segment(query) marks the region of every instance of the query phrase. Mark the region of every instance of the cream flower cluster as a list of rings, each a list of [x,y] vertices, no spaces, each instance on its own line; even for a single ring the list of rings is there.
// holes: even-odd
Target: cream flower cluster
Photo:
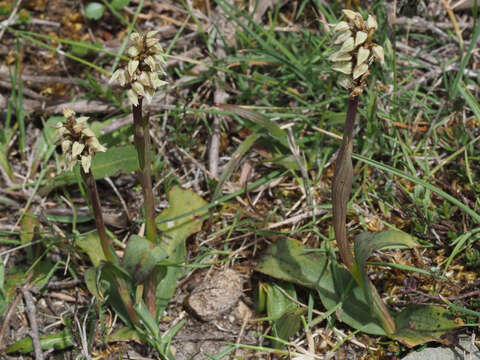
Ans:
[[[338,84],[348,90],[353,89],[352,95],[357,95],[361,93],[365,84],[365,80],[369,73],[369,67],[375,60],[383,64],[384,60],[384,49],[371,41],[374,32],[377,28],[377,21],[373,15],[369,15],[365,22],[360,13],[349,10],[342,10],[346,20],[337,23],[332,30],[334,34],[334,38],[333,42],[336,47],[336,51],[328,57],[334,63],[332,69],[343,74],[339,77]]]
[[[157,38],[154,37],[158,31],[151,31],[145,34],[135,33],[131,33],[130,39],[133,44],[127,51],[127,54],[130,59],[126,67],[116,70],[111,77],[110,82],[118,81],[121,86],[128,87],[127,96],[132,105],[138,106],[139,102],[139,97],[143,97],[150,103],[154,95],[156,89],[167,84],[167,82],[160,79],[158,75],[167,76],[163,67],[165,64],[164,51]]]
[[[60,143],[65,157],[65,163],[67,170],[72,170],[75,164],[79,162],[86,174],[90,172],[92,157],[97,151],[105,152],[106,148],[100,144],[97,138],[92,130],[86,126],[88,117],[75,117],[75,112],[70,109],[65,109],[63,113],[67,121],[64,123],[58,122],[55,127],[57,130],[59,136],[58,143]]]

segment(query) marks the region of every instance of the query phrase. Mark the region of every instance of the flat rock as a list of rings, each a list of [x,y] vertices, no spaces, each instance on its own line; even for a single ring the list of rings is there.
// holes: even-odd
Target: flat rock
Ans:
[[[420,351],[411,353],[406,356],[402,360],[467,360],[480,360],[480,352],[478,348],[468,340],[462,341],[461,339],[460,344],[467,352],[462,349],[458,347],[454,348],[450,348],[440,347],[436,348],[428,347]]]
[[[243,282],[241,275],[237,272],[231,269],[226,269],[205,280],[193,290],[187,301],[188,306],[199,319],[206,321],[210,321],[224,314],[235,306],[242,294]]]

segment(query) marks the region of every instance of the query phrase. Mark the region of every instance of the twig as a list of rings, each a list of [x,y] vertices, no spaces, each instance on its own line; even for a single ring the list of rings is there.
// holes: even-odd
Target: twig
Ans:
[[[397,18],[396,26],[406,25],[412,28],[423,30],[428,30],[442,39],[447,41],[459,43],[461,42],[458,38],[450,36],[440,29],[432,22],[427,21],[420,17],[416,16],[412,18],[402,17]]]
[[[0,25],[1,28],[0,33],[0,40],[1,40],[7,27],[13,23],[17,12],[20,7],[22,0],[18,0],[9,16],[7,20],[1,22]]]
[[[11,304],[0,329],[0,350],[4,349],[3,348],[3,339],[6,329],[7,328],[11,318],[15,312],[16,308],[22,297],[22,293],[18,293],[17,295]]]
[[[45,97],[30,89],[23,86],[22,89],[22,94],[37,100],[44,101],[47,99]],[[9,90],[12,90],[12,84],[9,82],[0,80],[0,87],[2,87]]]
[[[35,356],[35,360],[43,360],[44,358],[43,352],[42,352],[36,316],[36,311],[31,292],[25,289],[22,289],[23,296],[25,300],[27,315],[29,319],[31,330],[30,334],[32,338]]]
[[[77,279],[73,279],[71,280],[53,281],[49,282],[46,286],[47,289],[56,290],[71,288],[76,286],[82,283],[84,281]]]

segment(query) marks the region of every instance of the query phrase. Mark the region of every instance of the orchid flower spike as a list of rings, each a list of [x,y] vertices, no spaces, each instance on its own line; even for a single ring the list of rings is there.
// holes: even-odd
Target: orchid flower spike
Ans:
[[[118,81],[120,85],[127,88],[127,97],[132,105],[138,106],[139,102],[139,98],[144,98],[150,103],[157,89],[168,84],[167,82],[159,78],[167,76],[164,67],[166,64],[164,51],[157,38],[154,37],[158,31],[151,31],[145,34],[135,32],[130,35],[131,46],[127,49],[127,54],[130,59],[126,66],[115,71],[111,77],[110,82]]]
[[[332,69],[341,73],[338,79],[338,84],[350,91],[350,97],[357,96],[363,92],[369,72],[370,66],[376,61],[384,64],[384,51],[382,47],[372,42],[372,37],[374,32],[378,27],[376,19],[373,15],[369,15],[366,22],[360,13],[350,10],[343,10],[344,20],[335,25],[332,29],[333,35],[333,43],[336,51],[329,56],[329,60],[333,62]]]
[[[105,152],[106,148],[100,144],[94,132],[86,126],[87,124],[88,117],[75,117],[75,112],[70,109],[66,109],[63,111],[66,122],[58,122],[55,127],[57,129],[58,137],[57,144],[61,144],[62,150],[65,156],[65,164],[67,170],[72,170],[75,164],[80,163],[85,173],[89,173],[91,168],[91,163],[93,155],[98,151]]]

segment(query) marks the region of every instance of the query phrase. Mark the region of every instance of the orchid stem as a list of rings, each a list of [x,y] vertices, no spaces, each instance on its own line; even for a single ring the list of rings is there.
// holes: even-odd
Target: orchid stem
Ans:
[[[155,214],[154,199],[152,187],[151,172],[151,151],[150,138],[148,126],[148,117],[143,117],[142,110],[142,98],[140,97],[138,101],[138,105],[132,105],[132,109],[134,122],[134,131],[135,145],[137,150],[139,165],[138,175],[143,191],[144,200],[146,236],[149,241],[155,244],[157,239],[157,233],[155,219]],[[152,273],[146,281],[144,297],[147,308],[154,318],[156,317],[156,290],[157,286],[156,277]]]
[[[341,258],[348,269],[352,272],[354,265],[353,256],[347,239],[346,222],[347,206],[352,187],[353,171],[352,160],[353,138],[353,131],[358,105],[359,98],[356,96],[349,98],[347,114],[344,130],[343,142],[340,149],[336,162],[334,177],[332,187],[332,200],[334,232]]]
[[[154,198],[152,189],[151,170],[151,159],[150,138],[148,126],[148,118],[144,118],[142,112],[142,98],[140,98],[138,105],[132,105],[132,109],[134,122],[134,132],[135,144],[137,151],[139,164],[138,177],[143,190],[145,215],[146,217],[146,236],[149,241],[156,244],[156,233]]]
[[[369,291],[372,295],[373,302],[371,305],[374,313],[379,317],[386,332],[390,334],[395,332],[395,323],[388,309],[382,300],[376,289],[370,281],[366,284],[361,284],[359,271],[353,257],[347,237],[346,219],[347,211],[347,206],[351,192],[353,177],[352,152],[353,150],[353,132],[358,106],[359,96],[349,97],[343,140],[336,162],[334,177],[332,187],[332,200],[334,227],[335,235],[341,258],[343,262],[357,282],[362,286],[367,286]]]
[[[101,244],[102,249],[105,257],[110,263],[118,263],[118,259],[113,250],[112,243],[106,232],[98,191],[94,177],[91,171],[86,174],[82,167],[80,171],[83,179],[87,186],[87,193],[95,221]],[[128,291],[128,285],[124,279],[114,276],[114,281],[121,299],[130,319],[133,324],[139,324],[139,319],[137,314],[134,309],[134,305]]]

